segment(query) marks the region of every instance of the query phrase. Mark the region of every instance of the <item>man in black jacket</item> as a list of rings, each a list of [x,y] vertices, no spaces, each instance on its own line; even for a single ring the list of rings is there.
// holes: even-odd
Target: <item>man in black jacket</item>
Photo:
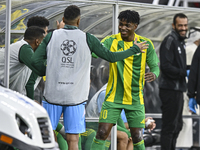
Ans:
[[[200,65],[200,47],[199,45],[193,56],[192,63],[190,67],[190,71],[188,83],[188,92],[187,94],[190,99],[189,102],[190,110],[194,112],[195,113],[196,113],[195,106],[197,107],[197,104],[200,104],[200,67],[199,69]]]
[[[173,19],[172,30],[170,34],[166,36],[161,44],[160,49],[160,64],[161,74],[159,84],[160,92],[159,90],[159,95],[162,102],[161,111],[162,109],[162,120],[161,143],[161,150],[175,150],[176,140],[182,128],[183,122],[182,118],[183,102],[183,94],[186,90],[186,79],[185,81],[186,73],[186,63],[185,44],[184,39],[186,38],[186,34],[188,29],[188,20],[186,15],[180,13],[175,15]]]
[[[199,65],[200,49],[196,51],[197,48],[200,44],[200,28],[198,27],[190,27],[189,39],[187,39],[186,48],[187,63],[187,67],[189,70],[187,70],[187,74],[189,74],[190,70],[190,68],[188,68],[188,66],[190,67],[192,63],[192,65],[192,69],[190,77],[190,80],[188,84],[188,94],[187,92],[189,99],[189,108],[192,113],[196,114],[196,111],[195,106],[197,109],[197,105],[196,98],[198,98],[198,104],[200,104],[200,93],[198,92],[200,89],[199,85],[200,87],[199,78]],[[192,60],[193,61],[193,65],[192,62]],[[195,52],[195,56],[194,54]]]

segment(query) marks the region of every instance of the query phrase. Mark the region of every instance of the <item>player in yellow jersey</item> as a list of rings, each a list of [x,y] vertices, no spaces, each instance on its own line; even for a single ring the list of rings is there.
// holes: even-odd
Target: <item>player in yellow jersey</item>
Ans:
[[[145,126],[145,112],[143,96],[143,89],[145,81],[149,82],[153,81],[158,77],[159,73],[158,58],[155,51],[154,46],[151,40],[142,36],[136,34],[135,31],[139,25],[140,17],[136,11],[126,10],[120,13],[118,17],[119,21],[119,31],[120,33],[106,37],[102,41],[105,47],[107,47],[111,52],[123,51],[129,48],[134,45],[135,37],[138,43],[145,41],[149,44],[149,48],[145,49],[145,53],[141,53],[135,54],[123,60],[114,63],[110,63],[109,78],[104,102],[102,106],[101,113],[99,119],[99,125],[96,137],[94,139],[90,150],[100,150],[104,148],[105,140],[109,134],[111,129],[113,125],[115,125],[121,113],[122,109],[124,109],[126,114],[131,133],[132,139],[134,146],[134,150],[145,150],[143,135],[142,131]],[[149,67],[151,72],[145,73],[146,63]]]

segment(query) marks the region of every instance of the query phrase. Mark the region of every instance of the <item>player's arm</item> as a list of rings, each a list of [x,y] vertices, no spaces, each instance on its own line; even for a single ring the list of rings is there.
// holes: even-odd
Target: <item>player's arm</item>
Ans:
[[[199,75],[198,72],[199,69],[198,68],[200,67],[199,64],[200,57],[199,59],[200,53],[200,47],[198,47],[193,56],[192,63],[190,69],[190,71],[188,83],[188,92],[187,94],[189,98],[195,98],[196,95],[198,82],[197,81]]]
[[[198,47],[193,56],[192,63],[190,67],[190,70],[188,84],[188,92],[187,94],[189,98],[189,102],[188,105],[191,112],[196,114],[196,108],[198,108],[197,105],[196,96],[198,91],[197,90],[198,82],[197,82],[199,74],[199,70],[198,68],[200,67],[199,64],[200,47]]]
[[[26,88],[26,92],[27,96],[28,97],[32,99],[34,99],[34,89],[35,81],[37,80],[38,76],[38,75],[33,72],[32,72],[28,81],[25,87]]]
[[[175,67],[173,64],[174,58],[175,60],[174,52],[177,48],[174,42],[174,39],[170,36],[166,38],[161,45],[160,50],[160,66],[162,70],[161,71],[170,78],[175,79],[179,79],[179,78],[184,76],[184,77],[186,76],[186,72],[182,69]]]
[[[98,56],[101,58],[102,58],[110,62],[114,62],[122,60],[128,57],[137,53],[140,53],[141,52],[139,47],[138,46],[134,44],[131,48],[125,51],[121,52],[122,51],[118,52],[112,52],[107,49],[96,37],[88,33],[86,33],[87,38],[87,42],[89,47],[91,51],[92,52],[93,52]]]
[[[46,72],[46,61],[47,57],[46,48],[52,35],[52,32],[50,32],[50,34],[49,32],[45,38],[44,38],[42,42],[36,50],[31,60],[31,64],[40,72],[40,76],[45,76]]]
[[[150,40],[146,42],[149,44],[149,48],[147,50],[147,56],[146,61],[150,69],[150,72],[147,72],[145,75],[145,81],[146,79],[149,83],[150,82],[154,80],[158,77],[160,72],[158,64],[159,62],[159,60],[154,48],[153,44]]]
[[[19,51],[19,62],[23,63],[27,66],[34,72],[39,75],[40,75],[40,73],[31,63],[31,59],[34,53],[34,52],[31,46],[26,44],[25,44],[22,46],[21,47]]]

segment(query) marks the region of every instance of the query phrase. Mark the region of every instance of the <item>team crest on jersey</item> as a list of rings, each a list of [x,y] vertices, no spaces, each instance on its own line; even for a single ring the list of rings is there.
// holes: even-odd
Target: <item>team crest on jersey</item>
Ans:
[[[77,44],[72,40],[67,40],[63,41],[64,42],[60,45],[62,46],[60,47],[63,52],[63,54],[67,56],[71,56],[76,52],[77,48]]]

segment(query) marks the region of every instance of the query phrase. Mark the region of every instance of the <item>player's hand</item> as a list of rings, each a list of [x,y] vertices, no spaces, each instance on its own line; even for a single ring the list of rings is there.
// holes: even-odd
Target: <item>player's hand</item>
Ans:
[[[65,24],[63,21],[63,19],[59,24],[59,21],[56,21],[57,25],[57,29],[64,28]]]
[[[198,108],[197,106],[197,102],[196,102],[195,98],[190,98],[189,101],[189,107],[190,111],[196,114],[196,112],[195,107]]]
[[[152,117],[148,117],[146,118],[145,119],[145,125],[147,129],[153,130],[156,126],[155,119],[154,121]]]
[[[145,80],[145,81],[150,82],[154,81],[156,79],[156,75],[155,74],[151,72],[147,72],[146,74],[145,72],[145,78],[144,76]]]
[[[146,41],[139,43],[137,43],[137,38],[135,38],[134,44],[137,45],[140,49],[141,53],[145,53],[145,51],[143,51],[143,50],[148,48],[149,44],[146,44],[145,45]]]

